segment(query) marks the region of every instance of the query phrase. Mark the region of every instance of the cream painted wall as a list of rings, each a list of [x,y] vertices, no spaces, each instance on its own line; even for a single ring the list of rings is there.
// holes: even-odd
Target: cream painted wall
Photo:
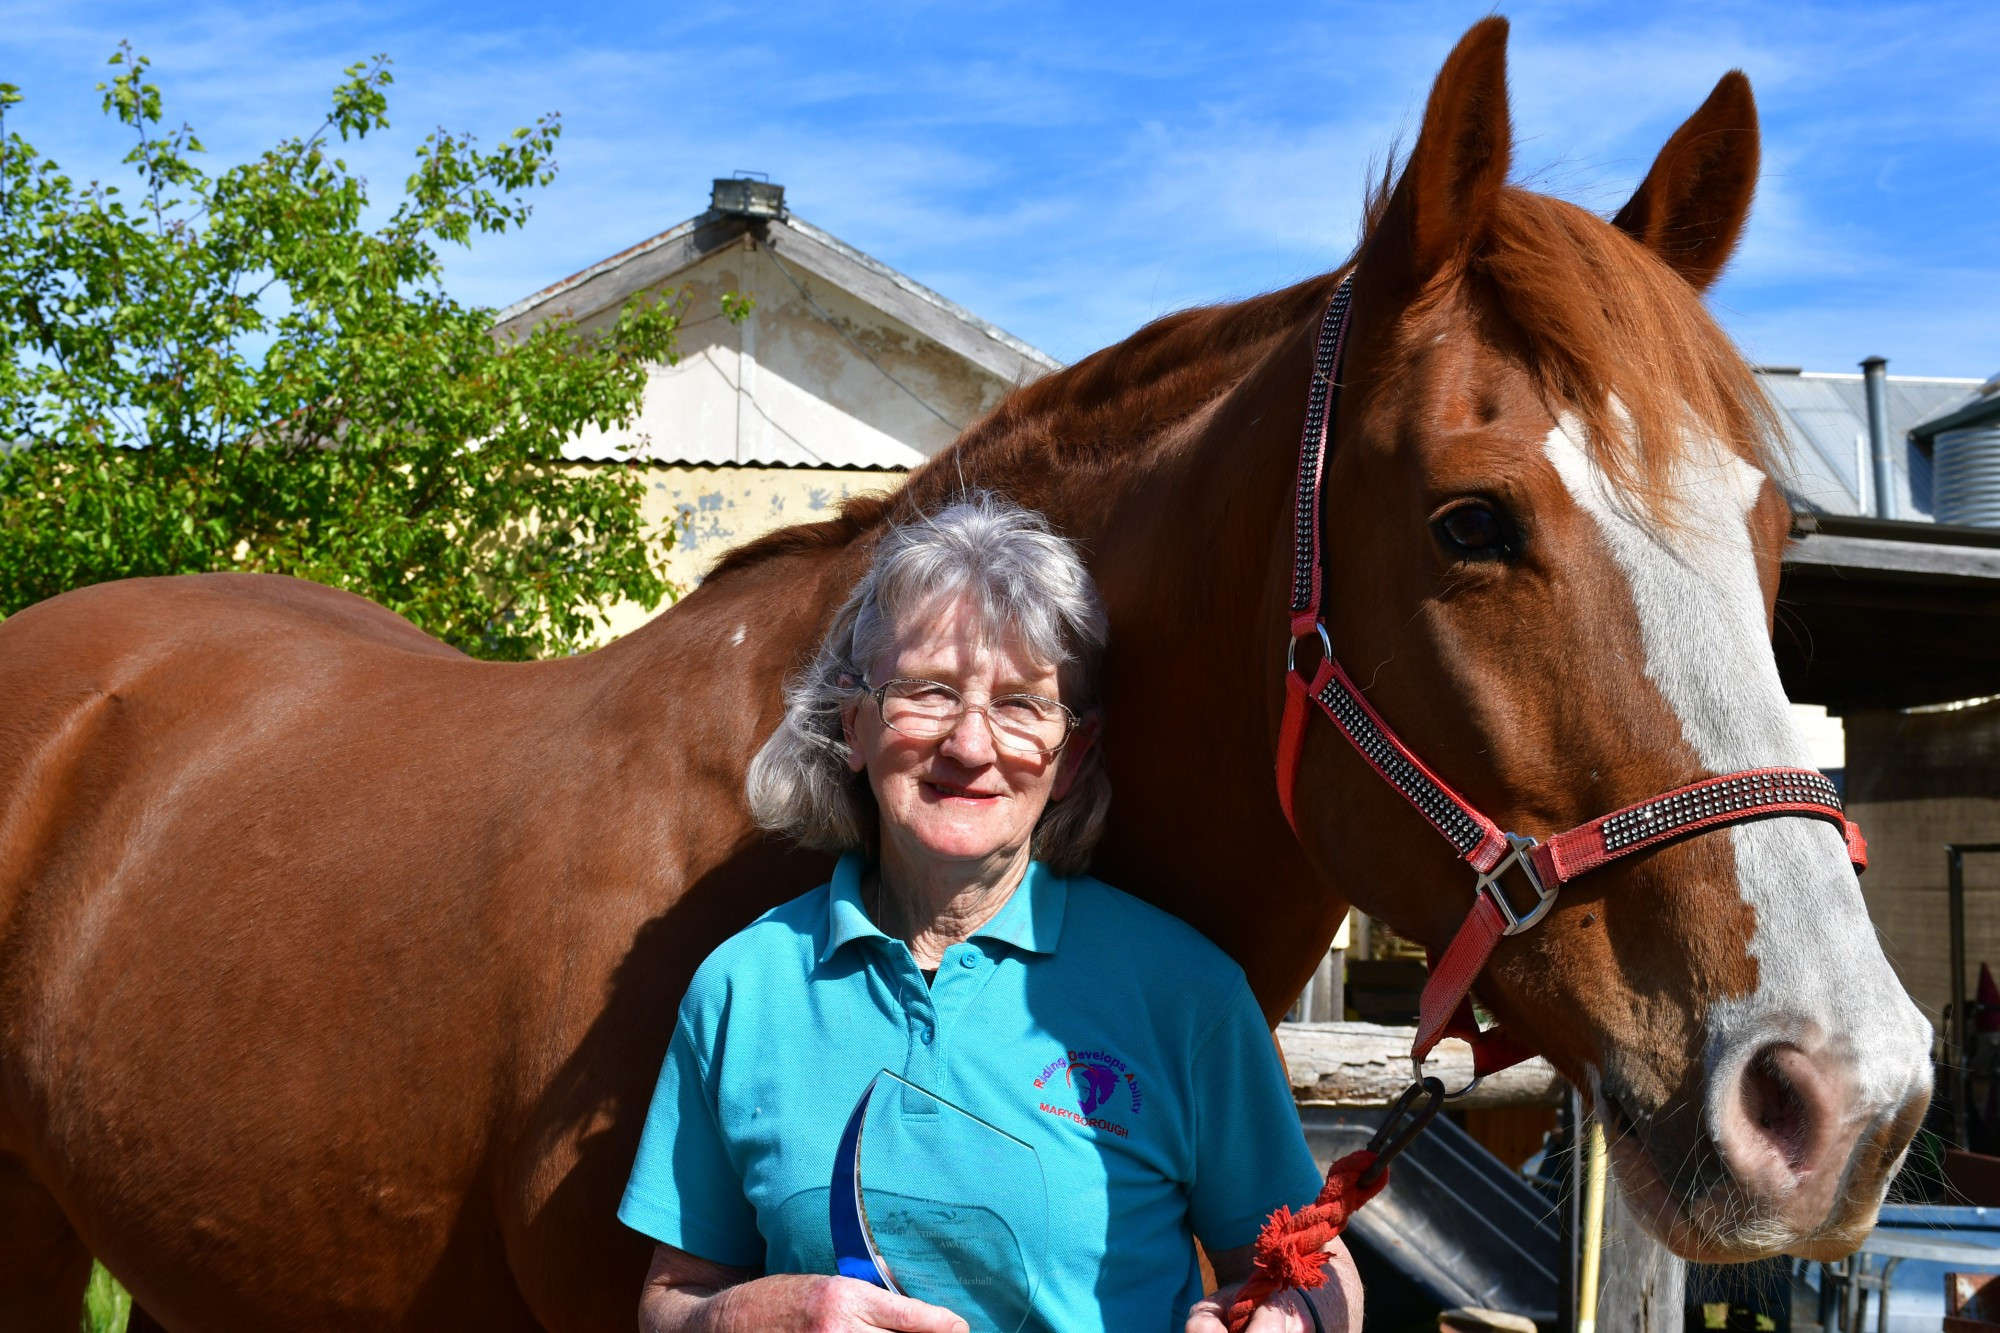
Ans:
[[[630,426],[609,432],[587,429],[564,451],[573,459],[607,460],[625,457],[678,463],[909,468],[939,451],[1015,386],[833,284],[791,263],[788,274],[764,247],[748,236],[675,273],[666,283],[686,300],[677,364],[652,366],[641,410]],[[733,325],[718,312],[724,291],[750,295],[756,307],[744,322]],[[588,330],[615,318],[615,309],[582,317],[579,325]]]
[[[676,540],[666,563],[669,577],[683,593],[691,591],[725,551],[785,525],[833,518],[841,501],[853,495],[893,490],[902,484],[903,473],[886,470],[712,466],[647,466],[642,469],[648,492],[642,509],[653,530],[671,527]],[[671,603],[649,612],[626,602],[613,608],[607,640],[630,632]]]

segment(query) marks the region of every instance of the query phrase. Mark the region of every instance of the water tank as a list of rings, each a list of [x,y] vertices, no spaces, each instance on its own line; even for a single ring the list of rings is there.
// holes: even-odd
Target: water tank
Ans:
[[[2000,528],[2000,424],[1989,423],[1970,429],[1941,432],[1933,438],[1933,496],[1935,521],[1945,524],[1970,525]]]

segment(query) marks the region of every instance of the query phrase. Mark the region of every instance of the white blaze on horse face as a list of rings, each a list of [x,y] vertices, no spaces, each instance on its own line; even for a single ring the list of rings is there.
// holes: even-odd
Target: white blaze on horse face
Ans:
[[[1760,471],[1713,440],[1698,442],[1674,477],[1680,504],[1672,529],[1649,520],[1635,501],[1617,491],[1583,448],[1580,424],[1567,415],[1548,436],[1543,450],[1577,504],[1591,516],[1630,587],[1646,656],[1646,674],[1678,717],[1686,741],[1713,775],[1766,766],[1812,767],[1807,743],[1793,721],[1769,640],[1748,518],[1766,480]],[[1930,1029],[1884,958],[1839,832],[1825,821],[1805,817],[1758,820],[1730,827],[1740,894],[1756,915],[1751,951],[1759,966],[1753,994],[1712,1004],[1706,1018],[1705,1052],[1711,1103],[1747,1060],[1777,1043],[1845,1067],[1853,1092],[1848,1113],[1865,1127],[1894,1112],[1929,1082]]]

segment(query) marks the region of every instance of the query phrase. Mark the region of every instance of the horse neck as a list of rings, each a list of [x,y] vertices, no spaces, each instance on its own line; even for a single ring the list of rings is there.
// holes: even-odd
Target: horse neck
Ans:
[[[1021,393],[1037,410],[1004,407],[911,477],[904,496],[890,506],[859,508],[807,541],[778,538],[753,558],[729,563],[680,605],[603,652],[637,709],[660,709],[661,682],[673,681],[672,706],[701,717],[710,754],[733,753],[729,817],[749,836],[740,805],[742,771],[777,722],[782,678],[806,660],[856,576],[889,510],[932,507],[970,488],[989,488],[1041,513],[1084,548],[1105,600],[1112,630],[1105,680],[1106,756],[1117,798],[1095,867],[1110,880],[1192,922],[1237,958],[1269,1015],[1280,1013],[1310,972],[1344,908],[1306,863],[1277,806],[1271,777],[1283,655],[1297,416],[1309,382],[1313,330],[1330,278],[1239,307],[1262,327],[1150,381],[1121,378],[1116,396],[1091,402],[1075,383],[1093,370],[1088,362]],[[1241,912],[1240,884],[1257,885],[1255,916]]]
[[[1113,457],[1048,445],[1035,466],[992,481],[1018,501],[1041,510],[1087,552],[1110,616],[1111,640],[1105,670],[1105,759],[1115,792],[1109,829],[1094,864],[1103,877],[1191,921],[1238,959],[1268,1014],[1277,1016],[1301,988],[1346,908],[1305,860],[1277,804],[1273,775],[1289,588],[1291,511],[1299,413],[1306,400],[1321,292],[1307,289],[1292,301],[1298,317],[1210,366],[1206,401],[1150,435],[1133,439]],[[1255,884],[1255,914],[1241,911],[1245,897],[1229,887]],[[1044,423],[1039,438],[1063,441],[1062,422]],[[967,483],[990,484],[975,467],[967,467]]]

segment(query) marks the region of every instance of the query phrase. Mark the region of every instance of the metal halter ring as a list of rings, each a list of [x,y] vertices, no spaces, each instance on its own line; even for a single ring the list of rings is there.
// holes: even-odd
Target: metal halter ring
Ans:
[[[1390,1112],[1367,1145],[1368,1150],[1377,1154],[1376,1159],[1356,1179],[1357,1187],[1365,1188],[1373,1184],[1426,1127],[1442,1108],[1446,1096],[1442,1082],[1434,1077],[1426,1077],[1407,1088],[1390,1107]],[[1428,1099],[1422,1107],[1413,1112],[1409,1109],[1420,1095]],[[1406,1115],[1410,1123],[1397,1130]]]
[[[1323,623],[1316,623],[1315,627],[1323,652],[1323,660],[1331,661],[1334,656],[1328,632]],[[1296,672],[1296,645],[1304,637],[1296,635],[1288,642],[1286,664],[1287,673]]]
[[[1411,1058],[1413,1073],[1418,1085],[1426,1082],[1437,1083],[1442,1089],[1442,1081],[1434,1076],[1429,1076],[1423,1073],[1427,1057],[1420,1057],[1413,1054]],[[1462,1088],[1443,1092],[1444,1100],[1456,1100],[1469,1094],[1479,1086],[1485,1076],[1475,1072],[1471,1080]]]
[[[1434,1076],[1427,1076],[1424,1071],[1428,1056],[1417,1056],[1413,1051],[1411,1058],[1414,1080],[1418,1086],[1426,1082],[1437,1083],[1442,1088],[1442,1081]],[[1463,1088],[1442,1093],[1446,1101],[1451,1101],[1464,1097],[1476,1089],[1483,1080],[1484,1076],[1476,1071],[1471,1079]],[[1475,1071],[1477,1067],[1476,1052],[1475,1048]]]

